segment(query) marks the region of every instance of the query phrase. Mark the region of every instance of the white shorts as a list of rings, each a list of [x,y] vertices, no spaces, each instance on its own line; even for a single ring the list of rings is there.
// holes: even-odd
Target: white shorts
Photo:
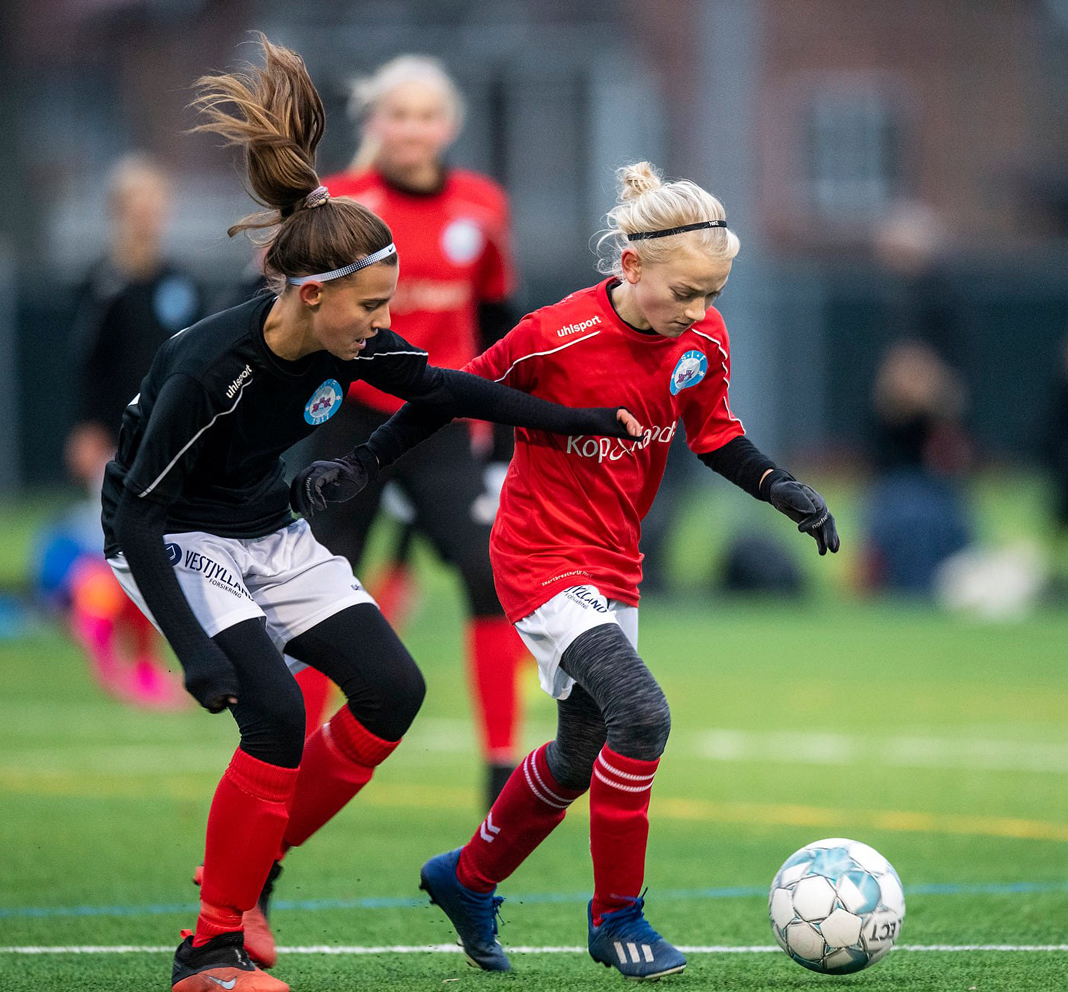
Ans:
[[[348,560],[332,554],[314,538],[306,521],[298,520],[287,527],[262,537],[249,539],[222,537],[204,532],[186,532],[165,534],[166,549],[182,590],[194,614],[210,637],[244,620],[265,617],[267,631],[280,653],[289,641],[348,606],[376,602],[354,577]],[[107,560],[123,589],[153,624],[159,628],[144,601],[122,553]],[[305,667],[287,658],[293,670]]]
[[[593,584],[567,588],[515,624],[517,632],[537,662],[541,687],[552,697],[559,700],[566,699],[570,694],[575,681],[560,669],[560,661],[565,651],[579,635],[595,627],[608,623],[617,624],[633,647],[637,650],[638,634],[638,608],[608,599]]]

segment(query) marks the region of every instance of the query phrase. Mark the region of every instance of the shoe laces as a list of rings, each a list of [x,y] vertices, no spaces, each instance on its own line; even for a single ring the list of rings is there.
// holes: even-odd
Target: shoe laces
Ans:
[[[498,933],[498,928],[499,924],[503,925],[505,922],[501,913],[500,908],[504,901],[504,897],[498,896],[494,896],[492,900],[492,927],[495,937]]]
[[[498,920],[501,924],[505,922],[500,912],[500,908],[504,901],[504,897],[494,895],[487,900],[485,895],[468,890],[467,901],[474,911],[479,924],[490,929],[495,937],[498,933]]]
[[[645,890],[632,904],[602,916],[602,926],[607,925],[609,932],[617,936],[624,937],[634,942],[653,943],[662,939],[660,935],[643,916]]]

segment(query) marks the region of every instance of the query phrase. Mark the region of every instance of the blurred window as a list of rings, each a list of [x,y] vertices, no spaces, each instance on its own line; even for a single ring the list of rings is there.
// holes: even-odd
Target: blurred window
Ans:
[[[817,94],[809,109],[806,122],[806,136],[808,156],[808,178],[813,204],[819,212],[832,219],[876,215],[882,212],[898,194],[901,180],[902,128],[897,108],[876,90],[844,92],[837,90]]]

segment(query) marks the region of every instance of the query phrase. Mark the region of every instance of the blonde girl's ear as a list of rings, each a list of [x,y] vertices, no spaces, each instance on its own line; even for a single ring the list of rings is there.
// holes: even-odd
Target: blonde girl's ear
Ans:
[[[640,281],[642,265],[641,259],[637,251],[631,248],[627,247],[622,250],[619,260],[619,264],[622,277],[628,283],[633,285]]]

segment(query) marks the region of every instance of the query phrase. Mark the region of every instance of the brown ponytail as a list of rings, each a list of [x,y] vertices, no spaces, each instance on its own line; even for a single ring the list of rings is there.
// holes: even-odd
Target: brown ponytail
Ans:
[[[267,240],[266,267],[276,290],[285,284],[278,277],[306,275],[340,268],[388,245],[393,239],[387,226],[373,213],[349,198],[330,199],[316,207],[305,207],[305,200],[320,184],[315,168],[315,152],[325,130],[325,115],[322,103],[300,55],[270,43],[262,33],[255,34],[263,51],[264,65],[243,65],[242,71],[201,77],[195,84],[197,95],[192,104],[206,120],[192,129],[221,134],[229,144],[243,148],[251,196],[267,210],[251,214],[228,229],[229,237],[243,231],[278,227]]]

